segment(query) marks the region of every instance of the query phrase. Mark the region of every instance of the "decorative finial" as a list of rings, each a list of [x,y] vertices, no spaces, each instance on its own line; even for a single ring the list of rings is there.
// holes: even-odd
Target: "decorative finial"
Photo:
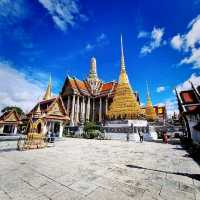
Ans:
[[[146,81],[147,93],[148,98],[150,95],[149,88],[148,81]]]
[[[51,98],[52,94],[51,93],[52,88],[51,81],[51,74],[50,74],[48,86],[46,90],[45,94],[43,98],[43,100],[47,100]]]
[[[49,84],[51,84],[52,80],[51,79],[51,74],[50,72],[49,80]]]
[[[121,35],[121,69],[125,69],[125,65],[124,54],[123,46],[123,42],[122,33]]]

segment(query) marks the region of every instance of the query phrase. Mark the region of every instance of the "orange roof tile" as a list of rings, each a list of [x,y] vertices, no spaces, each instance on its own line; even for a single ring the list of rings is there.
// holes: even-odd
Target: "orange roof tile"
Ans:
[[[104,83],[101,88],[101,92],[111,90],[113,89],[113,84],[114,86],[114,88],[115,88],[117,84],[116,84],[113,82],[107,82],[109,83]],[[114,85],[114,84],[115,84],[116,85]]]
[[[71,78],[69,79],[71,87],[74,89],[84,90],[88,90],[84,81],[79,80],[74,78],[74,79]]]
[[[70,84],[73,89],[77,89],[76,84],[74,80],[75,79],[71,79],[71,77],[69,80]]]

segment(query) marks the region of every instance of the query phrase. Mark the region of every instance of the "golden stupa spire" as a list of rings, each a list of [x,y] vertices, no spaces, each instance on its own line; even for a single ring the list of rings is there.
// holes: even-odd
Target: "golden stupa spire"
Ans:
[[[52,96],[52,91],[51,93],[52,88],[51,79],[51,74],[50,76],[48,86],[46,90],[45,94],[43,98],[43,100],[47,100],[51,98]]]
[[[107,114],[108,118],[113,119],[132,119],[139,118],[139,117],[141,113],[141,109],[139,103],[136,98],[135,94],[134,94],[132,89],[129,83],[128,77],[126,71],[124,55],[123,43],[122,36],[121,37],[121,55],[120,70],[120,74],[118,84],[114,94],[113,101],[110,106]]]
[[[157,118],[157,116],[152,103],[150,95],[148,83],[146,81],[147,89],[147,99],[145,113],[146,111],[146,116],[147,120],[152,121],[156,120]]]
[[[119,83],[126,83],[130,84],[129,83],[128,77],[126,73],[125,61],[124,54],[123,43],[122,34],[121,37],[121,59],[120,66],[121,64],[120,70]]]

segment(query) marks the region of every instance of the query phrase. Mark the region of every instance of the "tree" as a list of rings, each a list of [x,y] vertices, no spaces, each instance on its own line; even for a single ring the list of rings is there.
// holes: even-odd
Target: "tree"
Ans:
[[[15,106],[8,106],[4,108],[1,110],[2,113],[6,113],[4,112],[15,110],[18,114],[19,116],[24,115],[24,114],[23,110],[19,107]]]

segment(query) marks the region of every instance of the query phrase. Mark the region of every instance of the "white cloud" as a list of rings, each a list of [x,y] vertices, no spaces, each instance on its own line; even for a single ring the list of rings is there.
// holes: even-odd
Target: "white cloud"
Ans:
[[[24,0],[12,1],[14,0],[1,0],[0,3],[0,21],[1,25],[10,24],[17,22],[20,19],[26,16],[26,5]]]
[[[146,46],[146,45],[142,47],[140,52],[143,56],[144,55],[148,54],[152,52],[152,48],[150,46]]]
[[[166,100],[161,103],[160,103],[157,105],[164,106],[165,104],[167,111],[167,115],[170,116],[171,116],[175,113],[173,112],[177,113],[179,112],[178,109],[177,103],[177,99],[175,95],[175,93],[173,90],[173,96],[171,98],[167,98]],[[189,82],[192,82],[195,86],[200,85],[200,76],[199,76],[194,73],[187,79],[187,80],[182,83],[178,84],[176,87],[177,90],[180,91],[191,89],[191,83]]]
[[[194,73],[187,79],[187,80],[182,83],[181,82],[178,86],[177,84],[176,88],[179,92],[180,91],[191,89],[191,85],[190,81],[191,82],[195,85],[197,86],[200,85],[200,76],[199,76]]]
[[[165,101],[165,103],[167,111],[167,115],[169,116],[173,116],[174,113],[179,113],[178,109],[177,100],[175,97],[174,98],[170,98]]]
[[[164,45],[163,37],[164,33],[164,28],[158,28],[154,27],[151,33],[148,34],[144,32],[140,32],[138,35],[138,38],[143,38],[145,37],[150,39],[149,43],[143,46],[141,49],[140,53],[143,55],[149,54],[154,50],[158,48],[163,45]]]
[[[108,44],[108,39],[105,33],[102,33],[96,37],[96,41],[93,43],[89,43],[85,46],[85,50],[88,51],[95,49],[93,48],[104,46]]]
[[[102,33],[97,37],[96,41],[97,39],[97,42],[105,41],[104,40],[108,37],[103,33]]]
[[[85,48],[88,52],[89,51],[93,49],[94,49],[95,46],[88,43]]]
[[[3,107],[8,106],[18,106],[22,108],[25,112],[29,111],[42,96],[46,87],[46,80],[45,82],[41,82],[41,80],[35,80],[33,76],[34,75],[28,76],[24,73],[15,69],[11,63],[3,61],[0,61],[0,96],[1,101],[0,102],[0,111]]]
[[[182,49],[184,40],[183,41],[182,35],[181,37],[179,33],[178,35],[174,36],[171,41],[171,45],[174,49],[181,50]]]
[[[68,26],[74,26],[77,21],[77,19],[84,21],[88,20],[88,18],[84,15],[80,13],[80,9],[78,4],[78,0],[38,0],[43,6],[44,8],[48,10],[49,14],[52,16],[52,20],[53,20],[55,24],[60,30],[65,31],[67,30]]]
[[[158,86],[156,91],[159,93],[165,91],[165,87],[164,86],[160,86],[159,88]]]
[[[200,68],[200,48],[194,48],[192,49],[191,50],[191,55],[190,53],[189,57],[185,57],[185,58],[181,60],[180,65],[185,64],[192,64],[193,66],[193,68]]]
[[[144,31],[140,31],[138,34],[137,38],[140,38],[138,39],[143,38],[147,38],[149,36],[149,32]]]
[[[190,22],[187,28],[189,29],[187,33],[182,35],[178,34],[172,38],[171,43],[172,47],[180,51],[181,50],[188,55],[186,56],[188,57],[183,58],[179,64],[181,65],[186,64],[192,64],[194,68],[200,68],[200,15],[199,15]]]
[[[197,43],[200,43],[200,15],[198,16],[189,23],[188,28],[190,28],[190,30],[185,36],[186,42],[188,47],[194,48]]]

